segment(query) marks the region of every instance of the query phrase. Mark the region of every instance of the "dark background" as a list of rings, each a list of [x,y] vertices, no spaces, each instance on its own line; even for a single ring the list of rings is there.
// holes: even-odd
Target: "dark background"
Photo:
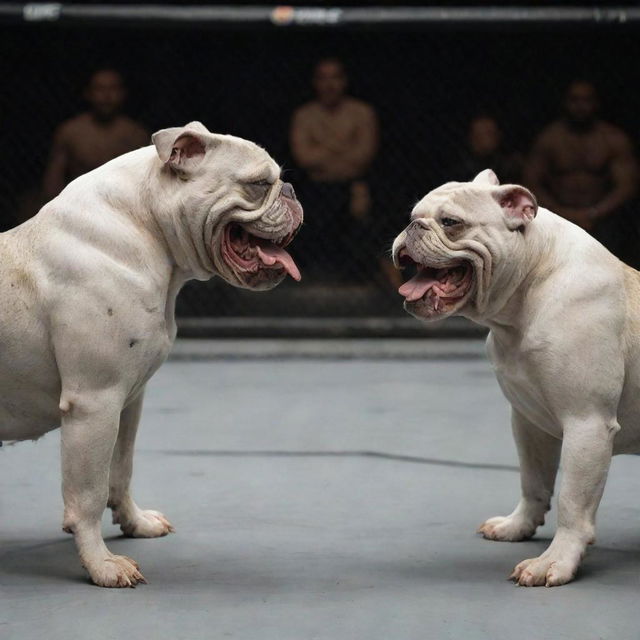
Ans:
[[[478,112],[493,112],[506,132],[508,146],[526,152],[535,134],[556,115],[564,87],[575,76],[593,80],[602,94],[602,116],[624,128],[637,145],[640,134],[640,34],[634,25],[514,26],[423,26],[412,28],[306,28],[265,26],[257,28],[140,27],[41,24],[0,24],[4,84],[0,104],[1,128],[2,227],[12,227],[19,195],[39,185],[55,126],[85,108],[79,95],[92,70],[107,64],[123,72],[129,88],[128,112],[152,130],[199,119],[211,130],[243,136],[261,144],[297,178],[287,145],[289,119],[293,109],[310,98],[310,76],[315,60],[324,55],[337,55],[347,63],[352,94],[373,104],[380,118],[382,135],[380,153],[371,177],[375,196],[376,244],[381,255],[388,247],[416,200],[438,183],[455,178],[447,170],[456,165],[463,149],[469,119]],[[255,313],[255,304],[217,284],[183,295],[180,310],[184,315]],[[304,316],[304,307],[286,313]],[[211,292],[219,297],[214,304],[207,298]],[[378,289],[391,300],[382,282]],[[395,297],[388,308],[399,308]]]

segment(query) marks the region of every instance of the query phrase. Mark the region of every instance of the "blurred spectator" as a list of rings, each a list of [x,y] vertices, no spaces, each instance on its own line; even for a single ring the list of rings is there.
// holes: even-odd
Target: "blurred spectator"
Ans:
[[[149,134],[141,125],[122,113],[122,109],[126,98],[126,90],[121,74],[113,69],[105,68],[93,72],[83,95],[89,105],[89,110],[61,124],[54,133],[53,145],[44,177],[44,192],[47,200],[56,196],[70,181],[120,155],[145,145],[149,144]]]
[[[594,84],[577,79],[570,84],[565,94],[562,117],[545,128],[535,141],[525,169],[525,181],[543,205],[589,231],[614,253],[626,261],[634,261],[633,256],[625,255],[623,244],[626,234],[623,225],[629,220],[624,220],[625,207],[635,195],[638,184],[638,169],[631,142],[623,131],[598,117],[599,101]]]
[[[303,253],[311,252],[308,268],[321,263],[336,270],[335,275],[355,275],[363,265],[353,265],[353,241],[362,247],[370,236],[369,219],[372,205],[370,190],[365,178],[377,152],[378,142],[378,121],[374,110],[370,105],[347,94],[348,78],[343,64],[338,58],[324,58],[317,63],[313,75],[314,99],[300,107],[294,113],[290,128],[290,145],[295,162],[305,173],[299,188],[304,206],[309,235],[305,237],[304,229],[298,241]]]
[[[454,167],[448,179],[461,180],[472,180],[477,174],[485,169],[490,168],[495,172],[501,183],[518,183],[521,179],[523,161],[519,154],[507,151],[504,147],[503,140],[503,133],[496,119],[489,114],[481,114],[474,117],[470,122],[467,136],[467,148],[458,165]]]

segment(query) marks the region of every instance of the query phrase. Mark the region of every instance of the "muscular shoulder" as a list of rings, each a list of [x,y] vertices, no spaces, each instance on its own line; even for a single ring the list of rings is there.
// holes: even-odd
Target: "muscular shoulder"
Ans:
[[[605,122],[600,122],[598,125],[599,132],[604,136],[611,147],[618,150],[625,150],[630,147],[631,143],[629,138],[623,130],[612,124]]]
[[[371,105],[361,100],[354,98],[350,97],[345,100],[345,108],[347,109],[355,115],[362,116],[375,116],[375,111]]]
[[[119,116],[118,123],[119,127],[124,130],[133,134],[147,134],[146,129],[139,123],[133,119],[125,115]]]
[[[113,135],[122,141],[126,141],[125,150],[130,150],[150,144],[150,135],[140,123],[125,115],[120,115],[112,126]]]
[[[67,141],[81,135],[84,135],[91,125],[89,115],[85,113],[82,113],[61,123],[57,128],[53,136],[59,141]]]
[[[306,120],[314,118],[319,113],[320,107],[316,101],[310,101],[298,107],[294,112],[294,119],[302,120]]]
[[[535,140],[534,145],[539,148],[551,148],[556,147],[562,144],[566,135],[566,129],[564,125],[561,121],[555,121],[544,128],[538,135]]]
[[[320,117],[319,106],[314,102],[308,102],[298,107],[293,113],[291,121],[291,131],[294,133],[305,131],[314,126],[314,123],[318,121]]]

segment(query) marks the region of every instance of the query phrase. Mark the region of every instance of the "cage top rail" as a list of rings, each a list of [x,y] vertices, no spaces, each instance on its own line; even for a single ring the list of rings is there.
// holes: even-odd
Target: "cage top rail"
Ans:
[[[627,6],[609,7],[398,7],[301,7],[265,5],[240,5],[182,6],[143,4],[112,5],[106,4],[24,3],[0,4],[0,22],[25,23],[99,24],[138,25],[149,23],[172,25],[224,26],[243,25],[280,27],[297,26],[331,27],[437,25],[454,24],[556,24],[560,25],[583,24],[603,24],[620,25],[640,22],[640,7]]]

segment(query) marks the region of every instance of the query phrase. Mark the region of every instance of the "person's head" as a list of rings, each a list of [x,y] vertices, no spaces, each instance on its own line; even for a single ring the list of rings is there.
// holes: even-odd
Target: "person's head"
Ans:
[[[347,75],[343,64],[338,58],[324,58],[317,63],[314,70],[313,79],[313,86],[318,100],[324,105],[329,107],[336,106],[342,99],[346,93],[347,83]]]
[[[474,155],[482,157],[490,156],[498,151],[502,142],[502,133],[496,120],[492,117],[488,115],[479,115],[472,119],[469,126],[468,137],[468,143],[470,148]]]
[[[108,68],[104,68],[96,71],[92,74],[86,87],[83,95],[89,104],[94,115],[101,120],[109,120],[117,115],[122,109],[126,96],[126,91],[123,79],[121,75],[118,71]]]
[[[568,87],[565,93],[564,102],[564,108],[565,116],[570,124],[579,127],[588,127],[596,120],[599,106],[599,100],[595,86],[590,81],[580,80],[574,80]]]

